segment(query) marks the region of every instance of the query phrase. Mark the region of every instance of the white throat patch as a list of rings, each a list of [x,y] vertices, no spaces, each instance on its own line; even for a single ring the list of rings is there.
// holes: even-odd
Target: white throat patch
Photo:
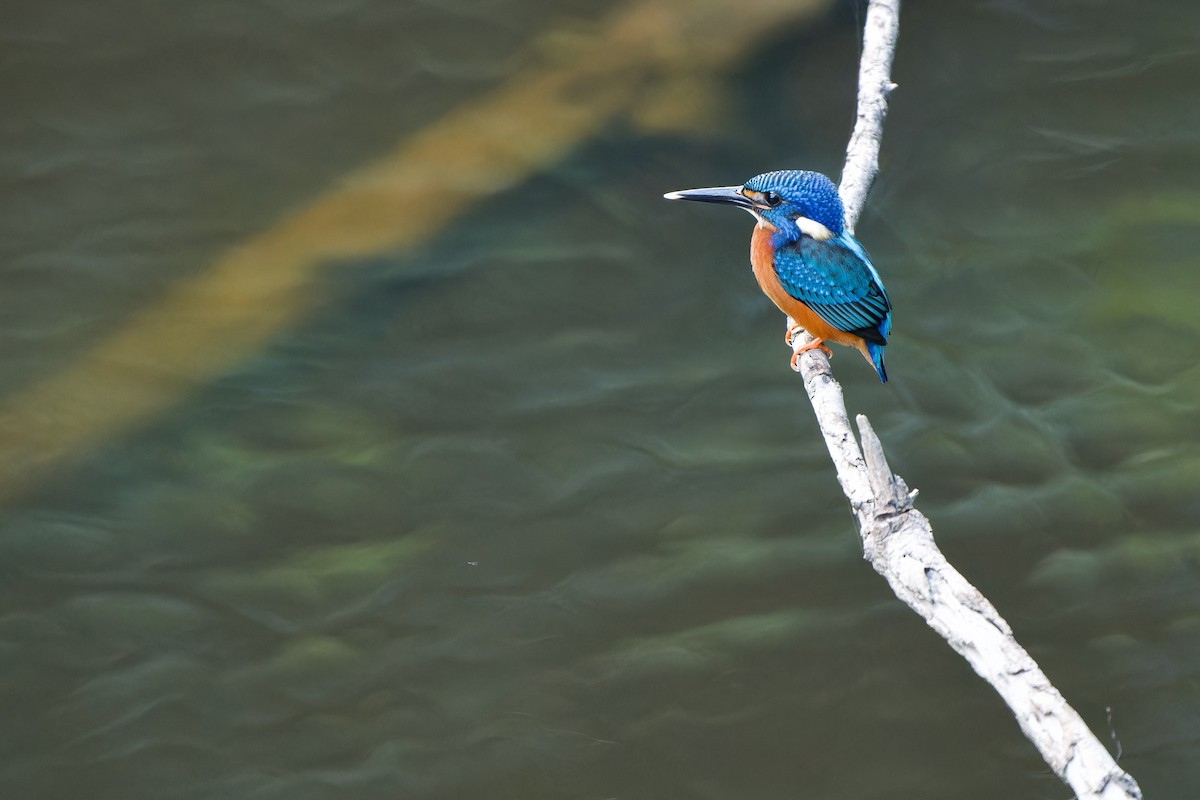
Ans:
[[[826,241],[834,237],[834,233],[824,225],[814,220],[803,216],[796,217],[795,223],[800,231],[818,241]]]

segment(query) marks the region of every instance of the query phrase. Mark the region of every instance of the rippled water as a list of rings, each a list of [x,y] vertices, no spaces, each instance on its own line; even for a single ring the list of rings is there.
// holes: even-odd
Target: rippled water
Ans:
[[[7,213],[0,217],[0,422],[7,442],[0,467],[0,793],[13,798],[993,798],[1066,796],[994,696],[867,568],[797,377],[788,370],[782,319],[758,293],[746,267],[748,218],[659,200],[665,189],[735,182],[767,169],[801,165],[837,174],[852,113],[857,14],[815,3],[381,2],[154,5],[120,2],[14,3],[3,37],[8,112],[0,123]],[[1200,796],[1200,268],[1200,6],[1189,2],[994,2],[913,2],[905,12],[881,176],[859,227],[898,308],[886,387],[848,350],[833,359],[852,410],[869,413],[950,558],[993,599],[1049,675],[1104,738],[1109,705],[1127,768],[1151,797]],[[481,128],[542,130],[516,158],[475,145],[469,108],[490,109]],[[581,110],[550,118],[536,99],[577,97]],[[391,202],[388,191],[407,180],[420,203]]]

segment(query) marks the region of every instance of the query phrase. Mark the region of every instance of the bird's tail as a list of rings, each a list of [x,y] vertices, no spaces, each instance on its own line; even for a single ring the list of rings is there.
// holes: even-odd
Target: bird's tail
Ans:
[[[877,372],[882,384],[888,381],[886,370],[884,364],[884,346],[869,342],[865,342],[866,349],[868,357]]]

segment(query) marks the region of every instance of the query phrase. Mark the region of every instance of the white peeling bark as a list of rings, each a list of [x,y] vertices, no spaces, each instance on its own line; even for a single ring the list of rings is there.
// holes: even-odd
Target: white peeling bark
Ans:
[[[877,172],[880,147],[887,110],[887,97],[896,87],[890,76],[899,29],[900,0],[871,0],[865,22],[862,53],[860,64],[856,122],[847,147],[847,155],[839,190],[845,209],[845,223],[848,230],[853,231]]]
[[[948,562],[935,544],[929,520],[912,506],[916,491],[910,492],[902,479],[890,471],[880,441],[865,416],[856,417],[863,449],[856,444],[840,387],[832,375],[827,357],[817,349],[800,356],[800,371],[843,490],[860,525],[865,559],[886,579],[899,599],[909,605],[989,682],[1008,705],[1021,728],[1054,772],[1083,800],[1140,800],[1142,793],[1133,778],[1117,766],[1114,759],[1013,636],[1012,631],[990,602]],[[899,0],[871,0],[867,14],[860,70],[857,120],[849,143],[841,187],[847,228],[852,231],[878,169],[878,157],[888,95],[895,87],[889,76],[898,32]],[[812,339],[804,333],[792,344],[797,349]]]

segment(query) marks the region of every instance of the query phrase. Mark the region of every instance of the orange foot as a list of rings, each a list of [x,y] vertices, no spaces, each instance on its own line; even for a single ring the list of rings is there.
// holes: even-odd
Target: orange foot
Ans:
[[[785,344],[790,347],[794,338],[800,331],[804,330],[803,326],[797,324],[795,325],[789,325],[785,334]]]
[[[832,356],[832,352],[828,347],[824,345],[822,339],[814,339],[814,340],[802,346],[795,351],[791,359],[791,368],[795,371],[799,371],[799,357],[805,352],[814,349],[821,349],[830,359]]]

